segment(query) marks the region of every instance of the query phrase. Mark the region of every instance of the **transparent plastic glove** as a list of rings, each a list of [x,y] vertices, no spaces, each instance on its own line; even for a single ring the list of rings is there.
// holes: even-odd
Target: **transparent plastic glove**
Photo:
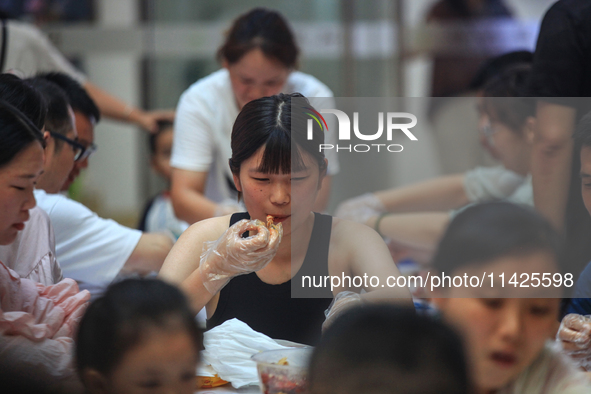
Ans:
[[[216,294],[232,277],[257,271],[265,267],[275,256],[283,234],[282,224],[278,224],[267,228],[261,220],[250,220],[244,219],[231,226],[218,240],[205,243],[200,258],[200,271],[202,280],[205,287],[211,294]],[[244,239],[241,235],[248,231],[257,233]]]
[[[227,199],[218,204],[214,212],[214,216],[216,217],[228,215],[246,210],[240,204],[233,200]]]
[[[337,316],[341,314],[346,310],[352,307],[359,305],[361,302],[361,298],[359,294],[351,291],[344,291],[337,294],[329,307],[325,312],[325,321],[322,326],[322,331],[324,331],[330,326]]]
[[[561,344],[563,351],[567,354],[581,367],[586,370],[591,370],[591,315],[584,316],[577,314],[568,314],[563,319],[557,334],[557,341]]]
[[[381,201],[372,193],[367,193],[360,196],[345,201],[338,206],[335,212],[335,216],[343,219],[355,221],[361,223],[365,223],[370,218],[381,214],[382,213],[386,212],[386,209]]]

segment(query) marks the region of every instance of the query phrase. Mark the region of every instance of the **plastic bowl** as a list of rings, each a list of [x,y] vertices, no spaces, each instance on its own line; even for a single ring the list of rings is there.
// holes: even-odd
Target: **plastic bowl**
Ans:
[[[304,393],[307,388],[307,369],[309,361],[313,348],[308,347],[296,348],[273,350],[266,351],[256,354],[251,357],[257,364],[258,375],[261,389],[263,394],[297,394]],[[278,362],[285,358],[289,365],[279,365]]]

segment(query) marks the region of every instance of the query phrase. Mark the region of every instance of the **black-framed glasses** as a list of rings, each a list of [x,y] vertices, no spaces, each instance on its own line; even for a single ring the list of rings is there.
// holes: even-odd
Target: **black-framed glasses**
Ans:
[[[83,145],[84,149],[85,149],[78,159],[77,160],[77,161],[81,161],[86,159],[90,157],[97,149],[98,148],[96,144],[92,143],[90,145],[86,146]]]
[[[61,140],[65,142],[71,146],[74,152],[74,161],[79,161],[88,156],[91,152],[87,156],[85,151],[87,150],[85,146],[81,144],[76,140],[73,140],[65,136],[49,130],[50,135],[54,138]]]

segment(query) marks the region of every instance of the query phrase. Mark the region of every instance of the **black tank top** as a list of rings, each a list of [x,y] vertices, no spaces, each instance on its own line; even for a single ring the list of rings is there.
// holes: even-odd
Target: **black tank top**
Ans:
[[[329,288],[315,289],[317,297],[331,297],[329,298],[291,298],[292,281],[297,282],[302,275],[317,275],[328,276],[328,253],[332,222],[332,216],[315,213],[315,219],[310,241],[306,255],[301,268],[292,280],[276,285],[264,283],[254,272],[232,278],[226,286],[221,290],[218,303],[214,314],[207,322],[207,330],[215,327],[232,318],[237,318],[247,324],[254,330],[262,333],[274,339],[282,339],[310,345],[314,345],[319,341],[321,334],[321,326],[325,319],[324,312],[331,303],[332,294]],[[250,219],[249,213],[238,213],[231,216],[230,226],[242,219]]]

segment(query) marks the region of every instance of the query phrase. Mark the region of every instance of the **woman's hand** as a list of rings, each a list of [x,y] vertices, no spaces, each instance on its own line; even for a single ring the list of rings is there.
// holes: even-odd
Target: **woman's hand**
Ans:
[[[257,271],[265,267],[275,257],[283,232],[281,224],[268,229],[261,220],[249,220],[243,219],[232,226],[216,241],[205,243],[200,259],[200,264],[199,268],[204,286],[212,295],[218,293],[232,277]],[[252,231],[257,233],[247,238],[241,236],[248,231]]]
[[[372,193],[367,193],[360,196],[342,202],[337,208],[335,212],[335,216],[344,219],[364,223],[371,217],[380,215],[382,213],[386,212],[386,209],[381,201]]]
[[[322,331],[325,331],[333,322],[336,318],[349,308],[357,306],[361,304],[361,298],[359,294],[351,291],[342,291],[336,295],[328,309],[325,312],[325,320],[322,326]]]
[[[563,319],[557,334],[557,341],[559,341],[565,353],[569,355],[579,366],[586,370],[591,369],[591,317],[575,314],[568,314]]]

